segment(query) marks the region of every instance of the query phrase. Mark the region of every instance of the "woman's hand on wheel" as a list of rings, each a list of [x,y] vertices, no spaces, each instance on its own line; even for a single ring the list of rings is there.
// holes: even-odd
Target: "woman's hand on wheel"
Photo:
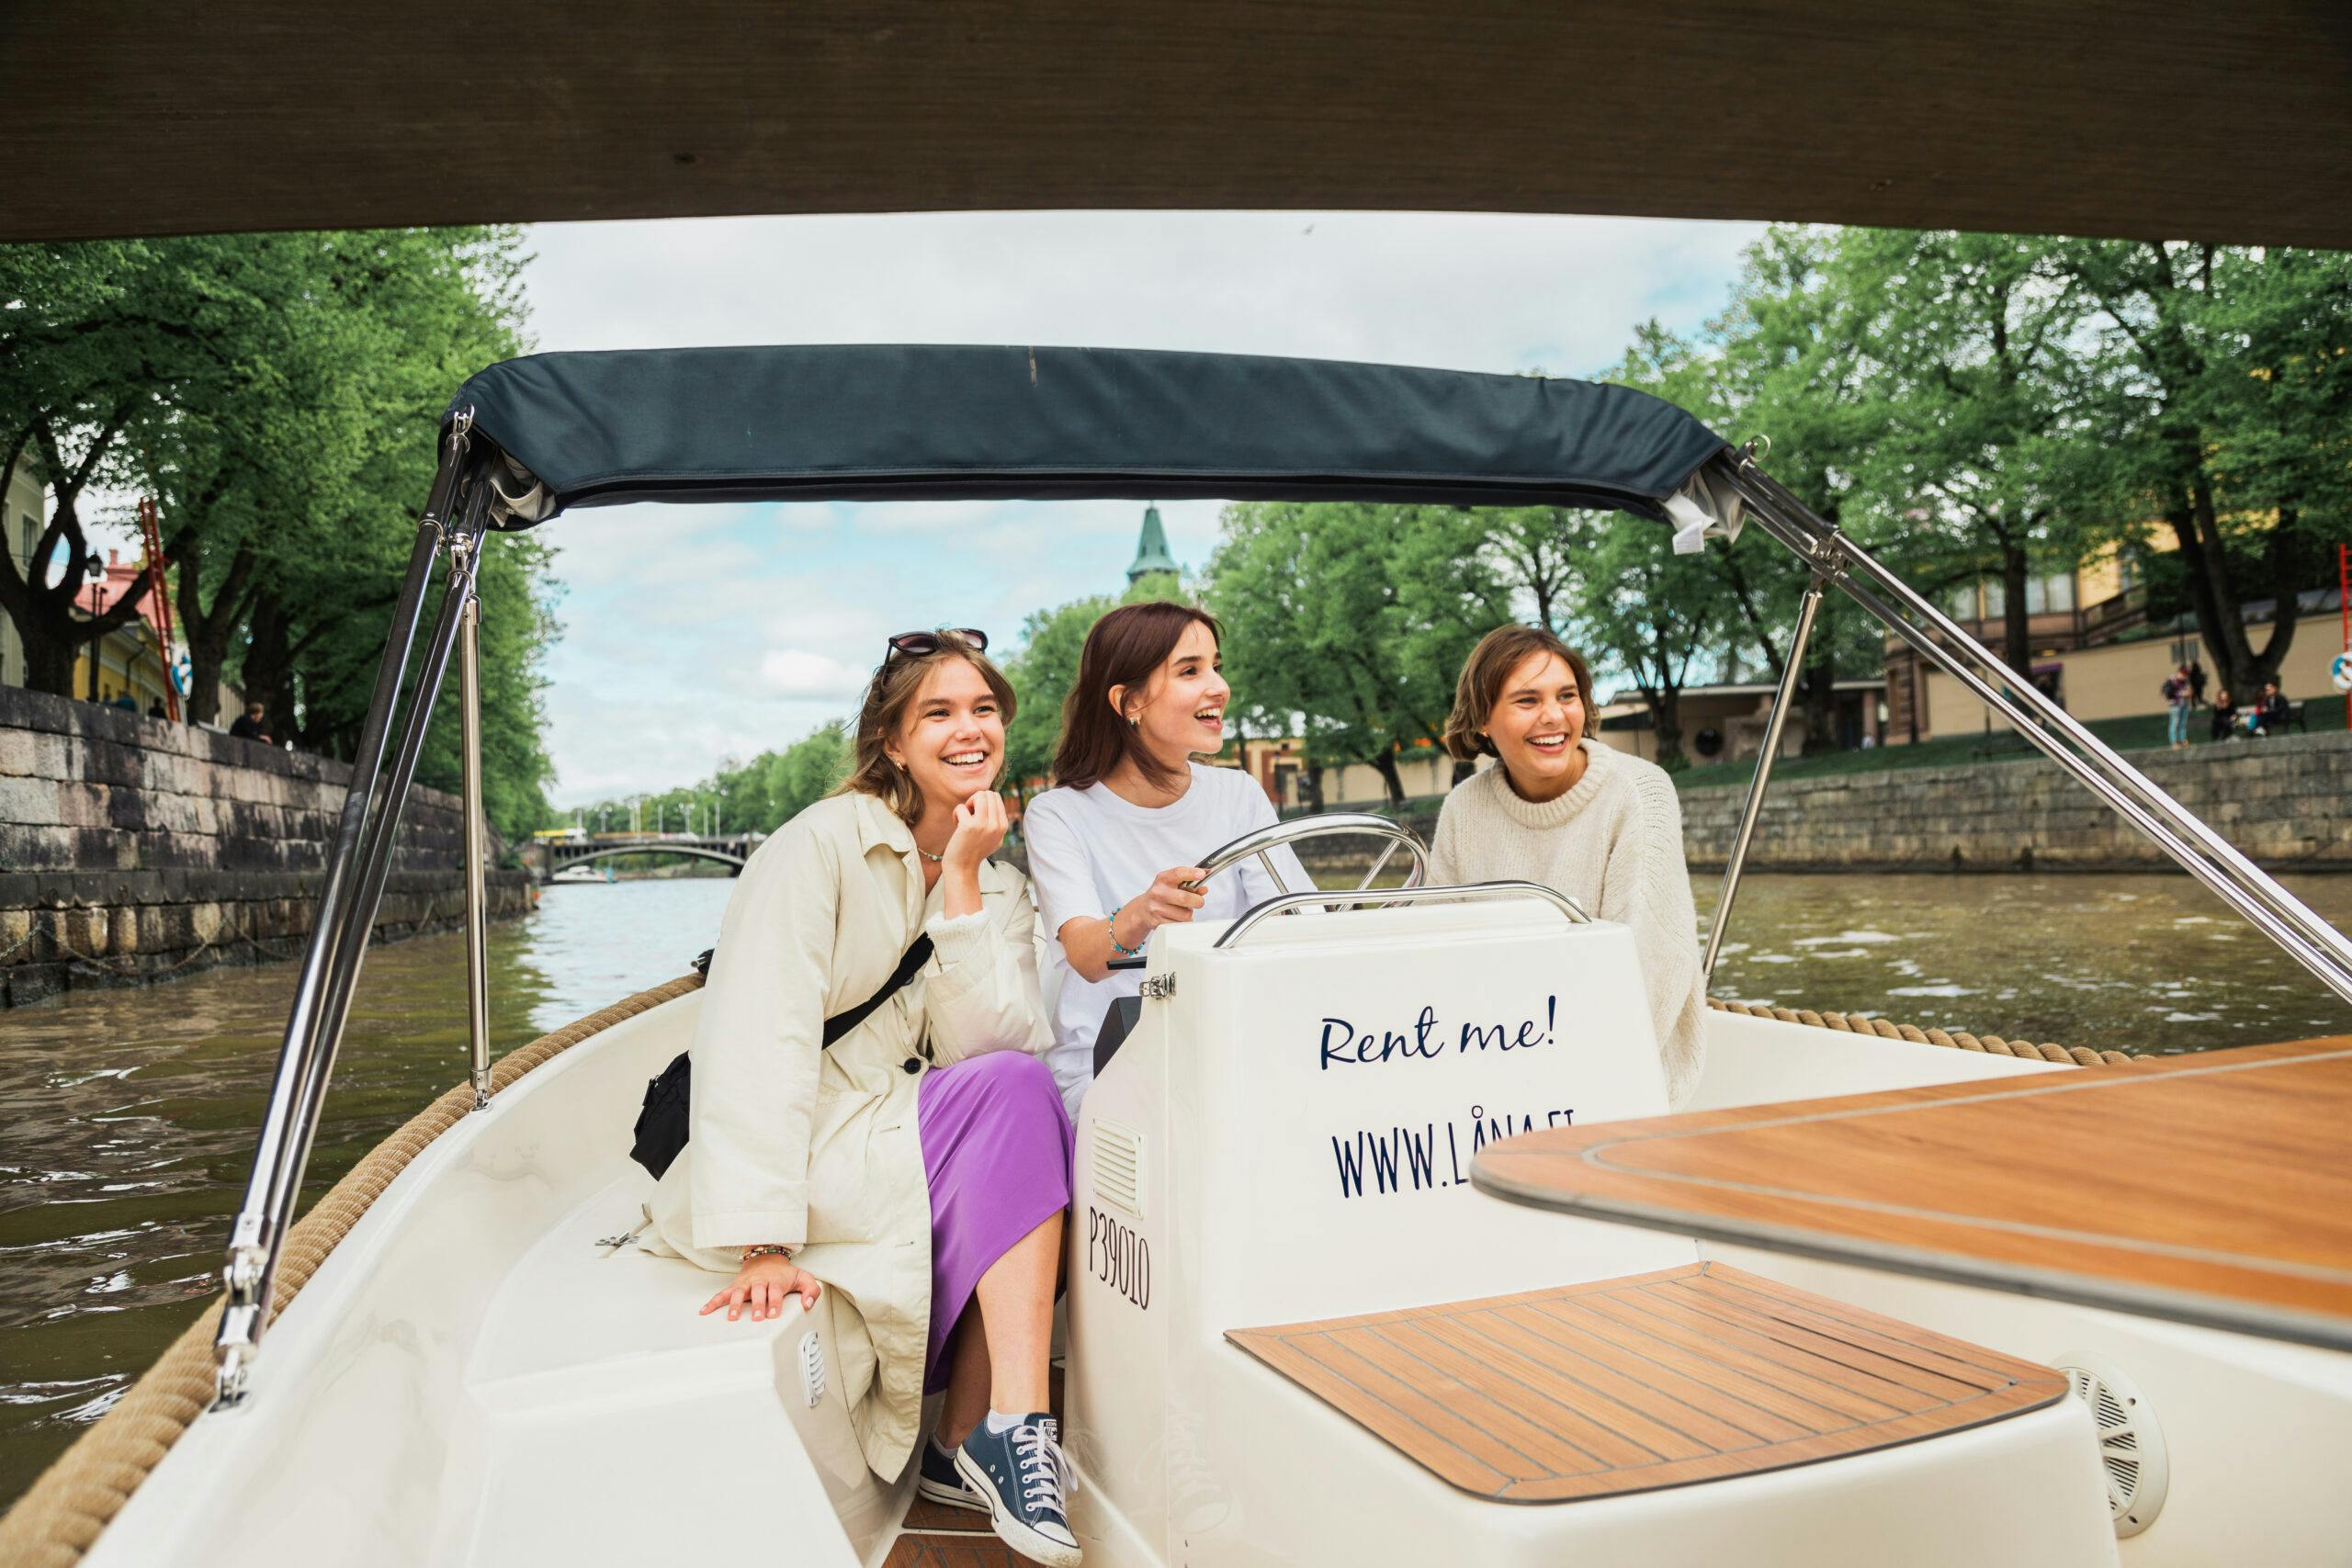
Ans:
[[[1148,922],[1147,931],[1162,924],[1189,922],[1205,901],[1204,895],[1182,885],[1201,881],[1205,874],[1197,866],[1177,866],[1160,872],[1138,901]]]
[[[1001,795],[994,791],[982,791],[969,797],[954,810],[955,826],[942,858],[946,867],[976,872],[978,866],[1001,845],[1010,823]]]
[[[783,1312],[787,1296],[799,1294],[805,1311],[813,1308],[822,1289],[816,1278],[781,1256],[772,1254],[752,1258],[742,1265],[731,1284],[717,1292],[700,1311],[705,1316],[725,1305],[729,1322],[738,1319],[748,1310],[754,1322],[779,1315]]]

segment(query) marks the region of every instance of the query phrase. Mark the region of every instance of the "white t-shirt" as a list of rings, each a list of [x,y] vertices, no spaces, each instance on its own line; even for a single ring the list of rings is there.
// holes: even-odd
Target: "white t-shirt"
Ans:
[[[1107,919],[1119,905],[1141,897],[1159,874],[1172,866],[1199,864],[1213,851],[1245,833],[1276,822],[1276,811],[1261,784],[1245,772],[1192,763],[1192,785],[1170,806],[1146,808],[1125,801],[1099,783],[1084,789],[1053,788],[1028,803],[1022,824],[1050,966],[1060,984],[1053,1021],[1054,1045],[1046,1055],[1072,1117],[1093,1075],[1093,1043],[1113,998],[1138,994],[1141,971],[1114,971],[1099,983],[1087,980],[1071,969],[1058,938],[1063,924],[1075,919]],[[1253,857],[1219,874],[1203,889],[1206,902],[1193,916],[1197,920],[1227,920],[1278,892],[1261,864]],[[1272,852],[1292,892],[1309,890],[1316,886],[1287,847]]]

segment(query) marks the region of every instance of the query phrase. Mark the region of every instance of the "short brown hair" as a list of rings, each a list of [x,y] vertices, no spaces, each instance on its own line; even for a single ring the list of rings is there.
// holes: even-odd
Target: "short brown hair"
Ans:
[[[1156,784],[1172,783],[1174,772],[1144,750],[1135,730],[1112,709],[1108,694],[1114,686],[1138,687],[1160,669],[1190,625],[1204,625],[1221,647],[1222,628],[1216,617],[1195,606],[1166,601],[1155,601],[1116,607],[1093,624],[1082,647],[1077,676],[1064,704],[1061,733],[1052,768],[1056,785],[1082,789],[1094,784],[1128,760]]]
[[[888,756],[887,748],[931,671],[944,660],[961,658],[978,671],[1010,726],[1017,707],[1014,692],[1002,673],[974,646],[951,632],[940,631],[938,649],[920,656],[892,655],[877,669],[865,694],[856,723],[851,772],[833,793],[862,792],[876,796],[910,825],[920,818],[922,807],[922,792],[909,773]]]
[[[1455,759],[1464,761],[1496,753],[1485,732],[1490,713],[1510,673],[1531,656],[1545,652],[1562,659],[1573,674],[1586,716],[1583,734],[1590,735],[1600,723],[1589,670],[1582,657],[1555,634],[1543,627],[1514,624],[1491,630],[1479,641],[1464,666],[1442,739],[1445,749]]]

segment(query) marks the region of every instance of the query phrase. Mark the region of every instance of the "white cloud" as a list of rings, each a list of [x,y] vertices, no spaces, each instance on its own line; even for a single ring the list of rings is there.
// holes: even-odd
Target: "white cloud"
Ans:
[[[823,700],[844,699],[858,694],[867,682],[868,673],[823,654],[797,649],[769,649],[761,661],[761,680],[771,692],[783,697]]]
[[[1588,374],[1615,361],[1645,318],[1688,329],[1719,308],[1754,225],[1504,215],[1056,212],[706,220],[537,226],[526,280],[539,347],[550,350],[802,342],[1057,344],[1291,355],[1489,370]],[[1142,511],[1140,502],[961,502],[594,508],[549,522],[567,636],[549,659],[549,741],[564,804],[680,784],[794,739],[846,709],[892,632],[930,625],[979,625],[1006,650],[1029,610],[1122,588]],[[1216,543],[1218,502],[1160,502],[1172,552],[1189,568],[1204,564]]]

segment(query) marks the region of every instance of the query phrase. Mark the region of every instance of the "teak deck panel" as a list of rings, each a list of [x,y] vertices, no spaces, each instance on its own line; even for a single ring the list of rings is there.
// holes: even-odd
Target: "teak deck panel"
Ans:
[[[2103,1067],[1534,1132],[1486,1146],[1474,1164],[1473,1181],[1490,1195],[1598,1218],[2352,1350],[2352,1035]]]
[[[1563,1502],[1687,1484],[1845,1457],[1984,1424],[2052,1404],[2067,1393],[2064,1377],[2052,1371],[1712,1262],[1521,1294],[1306,1324],[1228,1331],[1227,1337],[1453,1486],[1503,1502]]]

